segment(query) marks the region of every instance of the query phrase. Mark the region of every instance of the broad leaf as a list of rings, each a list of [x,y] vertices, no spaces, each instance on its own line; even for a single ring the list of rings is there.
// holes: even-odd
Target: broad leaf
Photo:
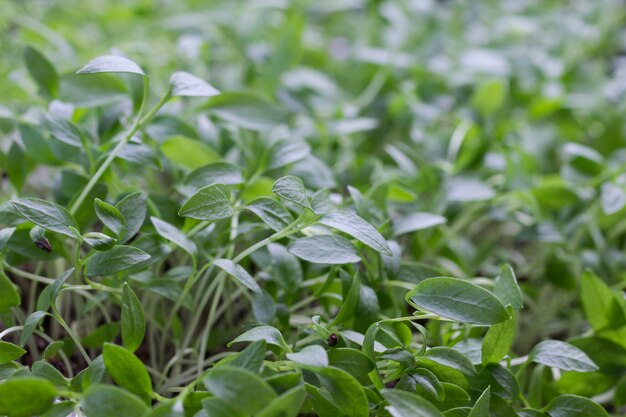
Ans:
[[[169,138],[161,144],[161,152],[170,160],[181,166],[192,170],[217,161],[222,157],[213,149],[210,146],[199,140],[177,135]]]
[[[387,242],[373,226],[357,215],[351,212],[343,211],[333,211],[323,216],[319,221],[319,223],[335,228],[355,238],[375,250],[390,257],[392,253]]]
[[[498,323],[509,319],[510,317],[506,309],[496,297],[488,291],[465,280],[447,277],[428,278],[421,282],[411,291],[406,296],[406,300],[417,308],[425,310],[447,318],[462,322],[486,325]]]
[[[422,212],[407,214],[393,221],[393,231],[396,236],[421,230],[444,224],[447,222],[446,218],[442,216],[430,213]]]
[[[288,175],[279,179],[273,184],[272,191],[273,192],[285,200],[290,201],[303,207],[312,210],[312,208],[306,194],[306,189],[301,179],[295,176]]]
[[[111,55],[107,55],[94,58],[83,67],[77,71],[77,74],[109,73],[132,73],[144,76],[146,75],[142,69],[134,62],[124,57]]]
[[[510,265],[506,264],[501,267],[500,275],[496,278],[494,286],[494,293],[504,305],[511,305],[514,309],[518,310],[523,307],[523,295],[517,283],[517,280],[514,272]]]
[[[322,346],[318,345],[313,345],[305,347],[298,352],[294,353],[287,353],[287,357],[288,359],[301,365],[315,366],[320,367],[324,367],[328,366],[329,362],[328,356],[326,350]]]
[[[503,359],[505,355],[507,355],[513,343],[515,332],[515,321],[514,314],[511,307],[509,307],[509,314],[511,315],[511,319],[492,325],[487,332],[482,344],[481,355],[483,365],[490,363],[496,363]]]
[[[609,416],[606,410],[601,406],[587,398],[575,395],[562,395],[553,399],[548,405],[546,410],[550,417],[607,417]]]
[[[235,343],[244,342],[254,342],[260,340],[264,340],[268,344],[278,347],[286,351],[290,351],[288,346],[279,330],[273,327],[264,325],[260,326],[254,327],[240,335],[227,345],[230,346]]]
[[[78,225],[70,213],[62,207],[56,204],[43,200],[35,198],[23,198],[10,201],[11,203],[19,213],[31,222],[45,229],[74,238],[77,237],[71,228],[78,230]]]
[[[97,198],[94,201],[94,205],[96,214],[102,223],[119,237],[124,233],[126,226],[126,222],[121,212],[115,207],[104,202]]]
[[[205,107],[212,112],[218,117],[239,127],[247,129],[263,131],[274,129],[278,126],[287,122],[287,113],[283,109],[264,100],[256,96],[243,93],[227,92],[211,98],[209,100]]]
[[[109,343],[105,343],[103,349],[104,363],[109,374],[116,384],[137,395],[147,400],[152,397],[152,384],[150,377],[143,364],[133,353],[123,347]]]
[[[98,252],[93,254],[86,262],[85,273],[90,276],[102,276],[111,275],[128,269],[150,258],[150,255],[139,249],[131,246],[117,245],[110,250],[105,252]]]
[[[528,360],[534,362],[542,364],[547,366],[564,370],[583,372],[592,372],[598,370],[597,366],[583,351],[568,343],[555,340],[546,340],[538,344],[534,347],[529,355]]]
[[[491,391],[489,386],[487,388],[478,399],[472,408],[471,412],[468,415],[468,417],[489,417],[489,413],[491,396]]]
[[[208,83],[192,74],[182,71],[174,72],[170,79],[170,89],[172,96],[183,96],[206,97],[214,96],[220,94],[220,92]]]
[[[288,248],[289,252],[300,258],[313,263],[332,264],[343,264],[360,262],[360,258],[354,246],[351,242],[344,238],[334,235],[320,235],[297,239]]]
[[[148,411],[149,407],[138,397],[122,389],[113,386],[99,385],[95,385],[88,389],[81,401],[81,406],[87,417],[108,417],[131,416],[142,416]]]
[[[222,219],[232,216],[233,212],[230,202],[230,194],[227,188],[221,184],[213,184],[202,188],[186,201],[179,211],[179,215],[183,217],[189,217],[197,219],[210,221]]]
[[[30,75],[35,81],[46,97],[52,98],[57,96],[59,88],[59,77],[57,71],[47,58],[40,52],[36,49],[28,45],[24,50],[24,57],[27,69]]]
[[[389,405],[384,408],[394,417],[414,417],[418,416],[423,417],[443,417],[443,414],[432,404],[414,393],[409,392],[397,389],[383,389],[381,393],[386,401]]]
[[[267,197],[261,197],[254,200],[244,208],[251,211],[259,217],[266,224],[275,231],[278,231],[288,226],[294,222],[294,220],[291,214],[284,206],[274,199]]]
[[[0,382],[0,415],[8,417],[29,417],[43,414],[46,411],[51,407],[57,394],[57,390],[53,384],[45,379],[34,377],[19,377]]]
[[[214,259],[213,264],[217,266],[235,279],[235,280],[249,289],[257,293],[261,293],[261,289],[257,283],[254,279],[244,268],[230,260],[226,259]]]
[[[158,234],[164,238],[180,247],[192,256],[196,256],[197,252],[197,248],[193,241],[190,239],[183,233],[171,224],[159,219],[155,217],[151,217],[150,220],[156,229]]]
[[[5,341],[0,341],[0,364],[6,363],[14,360],[19,358],[25,354],[26,350],[22,349],[21,347]]]
[[[6,275],[2,269],[0,269],[0,310],[4,310],[14,306],[20,305],[21,300],[16,288]]]

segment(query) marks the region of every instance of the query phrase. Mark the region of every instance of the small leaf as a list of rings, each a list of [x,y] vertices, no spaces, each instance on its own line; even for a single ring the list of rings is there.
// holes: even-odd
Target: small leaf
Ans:
[[[206,97],[214,96],[220,94],[220,92],[212,86],[203,80],[187,72],[181,71],[173,73],[170,79],[170,88],[172,96],[183,96]]]
[[[517,310],[521,309],[523,306],[523,295],[517,283],[517,280],[514,272],[511,266],[506,264],[501,267],[500,275],[496,278],[494,286],[494,293],[505,306],[510,305]]]
[[[287,357],[288,359],[301,365],[305,365],[321,367],[325,367],[329,365],[329,361],[328,356],[326,350],[322,346],[318,345],[310,345],[302,349],[298,352],[294,353],[287,353]]]
[[[300,413],[301,408],[306,398],[306,393],[304,385],[299,385],[283,393],[283,394],[276,398],[259,412],[255,414],[255,417],[297,417]]]
[[[113,238],[102,233],[96,232],[91,232],[83,235],[82,237],[85,242],[90,246],[96,250],[101,251],[106,251],[112,248],[116,244],[117,240]]]
[[[219,153],[203,142],[199,140],[177,135],[169,138],[161,144],[161,152],[165,157],[181,166],[192,170],[217,161],[221,159]]]
[[[62,234],[69,237],[75,238],[76,236],[71,228],[78,229],[78,225],[70,213],[66,209],[54,203],[35,198],[23,198],[10,201],[11,203],[21,215],[31,222],[47,230]]]
[[[252,343],[242,351],[238,353],[234,359],[228,363],[229,365],[244,368],[250,371],[258,374],[261,370],[267,349],[267,343],[262,339]]]
[[[610,215],[619,212],[626,204],[626,194],[622,188],[616,185],[608,183],[604,183],[601,188],[601,196],[600,198],[602,206],[603,211],[606,215]]]
[[[547,407],[547,413],[552,417],[609,417],[607,411],[600,405],[587,398],[575,395],[561,395],[552,400]]]
[[[7,363],[19,358],[25,354],[27,351],[18,346],[8,342],[0,341],[0,364]]]
[[[269,344],[280,348],[286,351],[290,350],[279,330],[273,327],[264,325],[255,327],[245,332],[228,344],[229,348],[233,343],[246,342],[254,342],[260,340],[265,340],[267,344]]]
[[[528,360],[533,362],[542,364],[547,366],[564,370],[583,372],[592,372],[598,370],[597,366],[583,351],[572,345],[563,341],[551,340],[546,340],[538,344],[534,347],[529,355]]]
[[[624,310],[611,289],[596,275],[592,271],[588,270],[583,273],[581,284],[581,299],[586,319],[595,331],[600,331],[609,328],[616,328],[626,325],[626,319]]]
[[[266,224],[273,230],[278,231],[288,226],[294,222],[294,220],[290,212],[279,202],[269,197],[261,197],[254,200],[244,208],[251,211],[259,217]]]
[[[27,69],[30,75],[35,81],[43,94],[49,98],[53,98],[57,96],[59,87],[59,77],[57,71],[47,58],[40,52],[36,49],[28,45],[24,50],[24,57]]]
[[[422,212],[418,212],[416,213],[412,213],[394,220],[393,225],[394,236],[396,236],[421,230],[444,224],[448,221],[446,218],[442,216],[430,213]]]
[[[193,257],[195,257],[197,253],[197,248],[193,241],[192,241],[182,232],[172,225],[155,217],[151,217],[150,219],[157,231],[159,235],[183,249]]]
[[[485,365],[489,363],[496,363],[503,359],[505,355],[508,354],[513,342],[515,334],[515,320],[512,306],[509,306],[508,309],[511,319],[492,325],[487,332],[484,339],[483,339],[481,352],[482,364]]]
[[[20,305],[21,301],[20,296],[16,288],[10,280],[5,274],[1,268],[0,271],[0,310],[5,310],[11,307]]]
[[[447,277],[436,277],[423,280],[411,291],[406,296],[406,301],[418,308],[434,313],[443,317],[467,323],[487,325],[498,323],[509,319],[510,317],[506,309],[496,297],[488,291],[468,281],[460,279]]]
[[[137,192],[127,196],[117,203],[115,206],[124,218],[126,225],[126,229],[123,235],[119,240],[119,243],[125,243],[137,234],[145,219],[147,211],[146,203],[147,197],[145,193]]]
[[[184,180],[185,185],[189,185],[199,189],[209,184],[216,184],[233,185],[242,184],[244,181],[243,175],[240,167],[231,163],[223,161],[218,161],[201,166],[190,173]]]
[[[134,352],[141,344],[144,338],[145,332],[145,322],[143,309],[140,301],[129,285],[125,283],[122,290],[121,328],[123,344],[130,352]]]
[[[213,184],[202,188],[186,201],[179,211],[179,215],[183,217],[189,217],[197,219],[210,221],[222,219],[232,216],[233,212],[230,202],[230,194],[227,188],[221,184]]]
[[[0,254],[4,248],[6,244],[13,234],[16,228],[14,227],[9,227],[11,228],[7,228],[0,230]]]
[[[150,258],[150,255],[139,249],[131,246],[117,245],[110,250],[105,252],[98,252],[89,257],[86,263],[85,272],[88,276],[102,276],[111,275],[128,269],[135,265],[140,263]]]
[[[355,263],[361,260],[354,246],[350,241],[342,237],[334,235],[320,235],[297,239],[288,248],[289,252],[300,258],[313,263],[332,264],[340,264]]]
[[[478,399],[472,408],[472,409],[468,415],[468,417],[489,417],[489,410],[490,406],[491,394],[490,387],[487,387],[480,397]]]
[[[62,273],[50,286],[50,291],[49,296],[50,304],[53,305],[66,280],[71,276],[75,269],[71,268]]]
[[[418,368],[403,376],[399,382],[397,388],[401,388],[408,391],[428,394],[432,399],[442,402],[445,397],[445,392],[438,378],[430,371],[424,368]]]
[[[466,375],[472,376],[476,374],[476,370],[469,359],[464,355],[456,350],[446,347],[439,346],[428,349],[423,357],[423,358],[434,362],[457,370]]]
[[[218,117],[236,126],[251,130],[262,131],[270,130],[275,128],[279,125],[286,123],[288,115],[285,110],[262,99],[256,96],[243,93],[227,92],[210,98],[208,102],[204,107],[212,112]]]
[[[105,385],[94,385],[88,389],[81,401],[81,406],[86,416],[91,417],[143,416],[149,409],[145,402],[136,396],[128,392],[117,387]]]
[[[29,315],[25,321],[22,331],[20,339],[20,345],[24,345],[28,340],[31,336],[38,325],[42,318],[46,316],[47,313],[43,311],[35,311]]]
[[[260,294],[261,290],[259,286],[252,276],[247,272],[244,268],[230,260],[226,259],[214,259],[213,264],[217,266],[228,274],[234,278],[241,284],[253,291]]]
[[[219,398],[231,407],[235,411],[243,415],[253,415],[275,399],[276,393],[269,384],[253,373],[241,368],[224,365],[212,369],[204,379],[204,383],[207,388],[215,397]]]
[[[299,366],[315,373],[322,386],[325,390],[335,406],[341,411],[342,415],[349,417],[367,417],[369,414],[367,397],[363,388],[355,378],[345,371],[341,369],[332,367],[319,367],[299,364]]]
[[[279,179],[273,184],[272,191],[283,199],[290,201],[303,207],[312,210],[312,208],[306,194],[306,189],[301,179],[295,176],[288,175]]]
[[[52,405],[57,393],[55,386],[50,382],[44,379],[35,377],[20,377],[7,380],[0,383],[0,415],[8,417],[29,417],[37,415],[41,415],[49,409]]]
[[[394,417],[443,417],[443,414],[432,404],[423,398],[413,393],[397,389],[384,389],[380,391],[384,398],[390,405],[384,408]]]
[[[119,238],[124,233],[126,226],[126,222],[121,212],[115,207],[104,202],[97,198],[94,201],[94,206],[96,214],[102,223],[113,232]]]
[[[124,57],[111,55],[107,55],[94,58],[83,67],[77,71],[77,74],[109,73],[132,73],[144,76],[147,76],[142,69],[134,62]]]
[[[133,353],[123,347],[109,343],[105,343],[103,347],[103,355],[106,368],[111,377],[116,384],[137,395],[148,401],[152,396],[152,384],[150,377],[143,364]]]
[[[373,226],[357,215],[351,212],[342,210],[330,212],[324,215],[319,221],[319,223],[332,227],[348,234],[368,246],[384,255],[392,256],[392,253],[387,242]]]

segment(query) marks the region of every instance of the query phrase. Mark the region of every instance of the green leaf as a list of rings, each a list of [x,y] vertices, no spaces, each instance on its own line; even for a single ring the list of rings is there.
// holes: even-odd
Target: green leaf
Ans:
[[[71,228],[78,230],[78,225],[70,213],[62,207],[54,203],[35,198],[23,198],[21,199],[11,200],[11,203],[21,215],[31,222],[47,230],[62,234],[75,239],[76,235]]]
[[[28,316],[25,321],[24,324],[20,339],[20,345],[24,345],[32,335],[34,331],[43,317],[45,317],[47,313],[43,311],[35,311]]]
[[[406,215],[396,219],[393,222],[393,231],[394,236],[410,233],[444,224],[448,221],[446,218],[442,216],[430,213],[422,212],[417,212]]]
[[[590,372],[598,370],[597,366],[583,351],[572,345],[563,341],[551,340],[546,340],[536,345],[529,354],[528,361],[542,364],[550,367],[579,372]]]
[[[489,363],[496,363],[503,359],[505,355],[507,355],[513,343],[515,332],[515,320],[514,313],[511,306],[509,306],[509,314],[511,315],[511,319],[492,325],[487,332],[484,339],[483,339],[481,352],[482,364],[485,365]]]
[[[224,365],[212,369],[203,380],[206,387],[213,395],[219,398],[227,404],[234,410],[244,415],[252,415],[264,408],[276,398],[276,393],[269,384],[250,371],[240,368]]]
[[[423,398],[413,393],[397,389],[384,389],[380,391],[384,398],[390,404],[384,408],[394,417],[443,417],[443,414],[432,404]]]
[[[269,197],[261,197],[254,200],[244,208],[251,211],[255,214],[266,224],[272,229],[279,232],[281,229],[285,228],[294,222],[294,220],[290,212],[279,202]]]
[[[155,217],[151,217],[150,219],[157,231],[159,235],[183,249],[193,257],[195,257],[197,253],[197,248],[193,241],[190,239],[183,233],[171,224],[159,219]]]
[[[337,408],[347,417],[367,417],[369,414],[367,397],[363,388],[355,378],[341,369],[332,367],[319,367],[299,364],[299,366],[313,372],[317,375],[319,381],[324,390],[324,394],[327,394]]]
[[[140,67],[134,62],[126,58],[120,56],[107,55],[94,58],[83,67],[77,71],[77,74],[109,73],[132,73],[144,76],[147,76]]]
[[[96,214],[102,223],[114,233],[117,238],[123,235],[126,228],[126,222],[121,212],[115,207],[97,198],[94,201],[94,206]]]
[[[264,358],[267,350],[267,343],[262,339],[252,343],[242,351],[231,361],[228,364],[232,366],[241,367],[255,373],[259,373],[263,365]]]
[[[202,188],[189,198],[180,209],[178,214],[183,217],[189,217],[197,219],[210,221],[222,219],[232,216],[233,212],[230,202],[230,194],[227,188],[221,184],[213,184]]]
[[[89,232],[82,236],[83,240],[90,246],[96,250],[101,251],[105,251],[109,250],[114,246],[117,241],[116,239],[99,232]]]
[[[69,388],[69,383],[67,379],[62,375],[60,371],[50,364],[42,360],[40,360],[33,363],[31,367],[32,373],[33,376],[40,377],[48,380],[53,383],[56,387],[61,389],[65,388]]]
[[[208,145],[196,139],[193,139],[182,136],[174,136],[169,138],[161,144],[161,152],[170,160],[188,169],[196,169],[210,163],[220,160],[221,156],[213,149]]]
[[[329,349],[328,353],[329,365],[342,369],[356,377],[358,376],[365,375],[374,369],[373,363],[365,354],[358,350],[350,348],[338,348]]]
[[[462,322],[486,325],[498,323],[509,319],[510,317],[506,309],[496,297],[488,291],[468,281],[449,277],[437,277],[427,279],[421,282],[411,291],[406,296],[406,300],[414,307],[428,311],[444,317]]]
[[[116,245],[111,250],[104,252],[98,252],[92,255],[86,262],[85,273],[89,276],[102,276],[111,275],[128,269],[135,265],[140,263],[150,258],[149,254],[137,248],[123,245]]]
[[[139,398],[122,389],[113,386],[101,385],[94,385],[88,389],[81,401],[81,407],[84,411],[86,416],[93,417],[143,416],[150,408]]]
[[[51,407],[57,394],[57,390],[53,384],[45,379],[33,377],[20,377],[7,380],[0,383],[0,415],[8,417],[29,417],[42,414]]]
[[[421,395],[428,394],[432,399],[440,402],[444,400],[445,396],[445,392],[438,378],[429,370],[422,368],[418,368],[403,376],[400,380],[396,388],[400,388],[407,391],[416,392]]]
[[[505,306],[510,305],[517,310],[521,309],[523,306],[523,295],[517,283],[517,280],[514,272],[510,265],[507,264],[502,266],[500,274],[496,279],[494,285],[494,293]]]
[[[353,244],[348,240],[342,237],[335,235],[320,235],[297,239],[288,248],[289,252],[302,259],[313,263],[332,264],[340,264],[355,263],[361,260]]]
[[[306,393],[305,388],[302,384],[285,392],[270,403],[255,415],[255,417],[296,417],[298,416],[306,398]]]
[[[14,227],[11,227],[0,230],[0,254],[13,234],[16,228]]]
[[[178,71],[173,73],[170,79],[170,90],[172,96],[203,97],[211,97],[220,94],[220,92],[212,86],[203,80],[187,72],[182,71]]]
[[[284,339],[280,331],[273,327],[264,325],[260,326],[254,327],[240,335],[227,345],[230,347],[233,343],[246,342],[254,342],[260,340],[265,340],[267,344],[276,346],[286,351],[291,351]]]
[[[14,306],[20,305],[21,301],[19,294],[16,288],[10,280],[5,274],[1,268],[0,271],[0,310],[4,310]]]
[[[70,268],[62,273],[50,286],[50,290],[49,295],[50,304],[53,305],[58,295],[66,281],[71,275],[74,272],[75,268]]]
[[[0,364],[7,363],[19,358],[25,354],[27,351],[18,346],[8,342],[0,341]]]
[[[471,411],[468,415],[468,417],[489,417],[489,410],[490,406],[491,394],[490,388],[488,386],[473,406]]]
[[[150,377],[143,364],[133,353],[123,347],[109,343],[105,343],[103,347],[103,355],[106,368],[111,377],[116,384],[137,395],[148,401],[153,395]]]
[[[141,192],[137,192],[129,195],[124,198],[115,205],[124,218],[126,225],[126,229],[124,235],[119,239],[119,243],[125,243],[137,234],[145,219],[147,211],[146,203],[147,195]]]
[[[607,417],[609,416],[607,412],[603,407],[589,399],[584,397],[573,395],[562,395],[553,399],[546,408],[547,413],[552,417]]]
[[[199,167],[193,171],[185,178],[184,183],[199,189],[209,184],[216,184],[233,185],[242,184],[244,181],[243,175],[240,167],[231,163],[223,161],[218,161]]]
[[[143,309],[140,301],[129,285],[125,283],[122,290],[121,330],[124,347],[133,353],[141,344],[144,338],[145,332],[145,322]]]
[[[331,324],[336,325],[346,321],[350,319],[355,315],[359,297],[360,291],[360,281],[357,273],[352,280],[352,283],[349,290],[342,303],[338,313],[333,320]]]
[[[274,129],[278,126],[287,122],[287,114],[285,110],[262,99],[256,96],[243,93],[229,92],[210,98],[204,108],[208,109],[218,117],[236,126],[252,130],[262,131]]]
[[[234,278],[239,283],[251,290],[257,293],[261,294],[261,289],[257,283],[254,279],[244,268],[230,260],[226,259],[215,259],[212,263],[224,271],[229,275]]]
[[[581,299],[586,319],[587,319],[595,331],[600,331],[609,328],[615,328],[620,327],[626,324],[626,319],[624,310],[611,289],[598,277],[592,271],[588,270],[583,273],[581,284]]]
[[[312,210],[312,208],[306,194],[306,189],[301,179],[295,176],[289,175],[278,179],[273,185],[272,192],[273,192],[285,200],[290,201],[303,207]]]
[[[298,352],[294,353],[288,353],[286,355],[288,359],[301,365],[304,365],[320,367],[327,367],[329,363],[328,355],[323,347],[319,345],[311,345],[305,347]]]
[[[24,57],[27,69],[30,75],[35,81],[46,97],[53,98],[57,96],[59,88],[59,77],[57,71],[47,58],[40,52],[36,49],[28,45],[24,50]]]
[[[440,346],[428,349],[423,357],[423,358],[457,370],[463,373],[463,374],[472,376],[476,374],[476,369],[468,358],[461,353],[453,349],[446,347]]]
[[[392,253],[387,242],[384,238],[373,226],[357,215],[348,211],[339,210],[325,214],[319,221],[319,223],[332,227],[348,234],[368,246],[384,255],[392,256]]]

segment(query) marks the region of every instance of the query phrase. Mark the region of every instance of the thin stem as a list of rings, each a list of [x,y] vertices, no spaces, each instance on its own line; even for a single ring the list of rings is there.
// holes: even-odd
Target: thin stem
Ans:
[[[130,140],[139,129],[166,103],[171,97],[169,90],[164,97],[159,101],[155,107],[148,112],[145,116],[141,117],[148,100],[149,94],[149,79],[144,76],[144,92],[142,102],[136,118],[124,137],[109,154],[103,163],[89,181],[77,199],[73,203],[69,210],[72,215],[74,215],[89,193],[105,172],[122,149]]]
[[[52,305],[53,315],[59,323],[65,330],[74,343],[81,354],[87,363],[87,364],[91,364],[91,359],[82,345],[79,338],[69,326],[58,312],[57,308]]]

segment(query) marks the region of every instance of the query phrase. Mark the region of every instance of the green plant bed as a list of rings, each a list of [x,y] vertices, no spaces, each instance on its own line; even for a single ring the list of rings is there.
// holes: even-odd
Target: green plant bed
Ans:
[[[281,28],[269,38],[271,60],[263,58],[264,48],[253,40],[269,27],[243,12],[251,27],[219,28],[225,46],[210,57],[130,59],[131,53],[102,55],[71,71],[32,44],[20,52],[25,97],[9,93],[0,109],[2,196],[0,211],[0,416],[175,417],[369,417],[604,417],[623,415],[626,398],[626,314],[624,260],[626,197],[624,184],[622,103],[599,102],[585,107],[573,93],[614,76],[601,70],[620,52],[616,34],[626,13],[607,14],[608,1],[573,12],[570,21],[598,29],[593,45],[578,45],[596,71],[578,63],[563,32],[537,49],[538,66],[559,45],[565,69],[557,75],[535,75],[518,53],[534,39],[509,1],[509,10],[485,1],[473,6],[432,2],[431,9],[408,2],[383,1],[359,4],[250,5]],[[463,68],[454,71],[412,62],[410,55],[419,38],[424,56],[435,52],[427,40],[440,39],[444,48],[459,41],[486,43],[479,33],[446,25],[480,10],[518,22],[520,33],[508,33],[501,56],[479,48],[454,52]],[[363,40],[369,32],[379,34],[390,56],[374,48],[341,57],[342,42]],[[539,27],[564,11],[556,3],[537,12],[529,5],[522,14]],[[189,14],[177,21],[145,6],[174,30],[197,34]],[[403,15],[419,11],[432,26],[402,27]],[[22,28],[50,34],[11,8],[11,21]],[[557,79],[571,95],[542,96]],[[372,26],[365,32],[346,33],[356,22]],[[317,51],[320,38],[337,50]]]

